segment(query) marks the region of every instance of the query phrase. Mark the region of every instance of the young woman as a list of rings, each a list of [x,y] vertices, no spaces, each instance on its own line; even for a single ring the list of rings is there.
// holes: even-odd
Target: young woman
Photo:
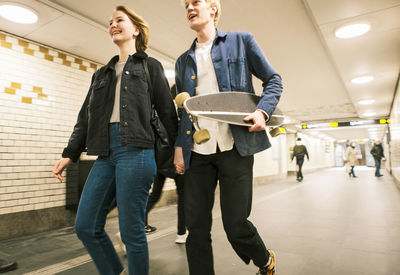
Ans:
[[[353,142],[347,148],[345,154],[346,163],[347,161],[350,168],[348,172],[349,176],[352,177],[356,177],[355,173],[354,172],[354,168],[357,162],[358,158],[357,157],[356,144],[357,143]]]
[[[148,250],[145,232],[145,211],[149,190],[156,172],[156,166],[154,156],[154,133],[150,123],[152,103],[168,132],[171,142],[174,142],[177,130],[177,118],[174,104],[169,91],[169,87],[161,64],[153,58],[149,58],[143,51],[147,49],[148,37],[148,27],[143,19],[125,6],[117,6],[109,22],[109,34],[113,43],[119,48],[119,55],[115,56],[104,66],[94,73],[89,91],[78,116],[77,122],[67,145],[62,154],[62,159],[56,163],[52,174],[62,182],[62,171],[73,161],[77,161],[82,151],[87,148],[87,155],[98,155],[84,187],[78,209],[75,227],[76,232],[91,256],[100,274],[119,274],[124,270],[120,260],[104,228],[107,214],[116,200],[118,205],[120,232],[127,251],[129,274],[148,274]],[[146,75],[144,62],[146,59],[154,98],[150,97],[148,81]]]

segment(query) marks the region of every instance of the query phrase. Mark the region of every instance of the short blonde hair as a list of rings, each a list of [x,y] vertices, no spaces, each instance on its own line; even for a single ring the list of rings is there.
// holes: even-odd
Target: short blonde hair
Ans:
[[[220,0],[206,0],[207,3],[215,5],[217,8],[214,19],[214,26],[217,27],[220,17],[221,11],[221,5]]]
[[[115,11],[120,11],[126,14],[133,24],[137,27],[139,31],[139,35],[136,37],[135,46],[137,51],[142,50],[140,51],[145,51],[148,47],[149,33],[149,29],[148,25],[141,16],[140,16],[127,7],[122,5],[115,7]]]
[[[217,27],[220,18],[221,10],[221,5],[220,0],[205,0],[205,2],[211,5],[211,4],[216,6],[217,8],[217,10],[214,17],[214,26]],[[189,0],[184,0],[182,1],[184,5],[185,7],[186,5]]]

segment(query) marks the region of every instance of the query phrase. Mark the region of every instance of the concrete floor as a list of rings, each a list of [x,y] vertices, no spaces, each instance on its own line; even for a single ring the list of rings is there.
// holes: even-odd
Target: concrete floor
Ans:
[[[303,182],[297,183],[294,177],[254,186],[253,210],[250,219],[257,227],[267,247],[274,250],[277,255],[277,275],[327,275],[331,274],[352,275],[400,275],[400,193],[390,176],[384,171],[384,177],[376,178],[372,168],[356,167],[357,178],[349,178],[342,168],[327,169],[312,173],[305,173]],[[60,274],[64,275],[89,274],[97,274],[93,263],[71,228],[0,242],[0,257],[18,260],[19,268],[6,274]],[[168,206],[154,209],[150,215],[150,224],[160,229],[148,236],[150,260],[150,274],[176,275],[188,274],[184,245],[175,245],[176,223],[176,206]],[[247,266],[234,253],[223,231],[219,209],[219,201],[216,200],[212,235],[215,261],[215,270],[217,275],[236,274],[234,275],[256,274],[257,268],[251,264]],[[118,230],[117,218],[113,217],[107,221],[107,230],[116,245],[115,234]],[[126,266],[126,258],[121,254],[121,258]]]

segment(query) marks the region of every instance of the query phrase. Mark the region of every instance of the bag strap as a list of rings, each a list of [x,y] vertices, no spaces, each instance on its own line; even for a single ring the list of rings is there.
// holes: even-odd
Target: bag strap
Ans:
[[[143,60],[143,64],[146,76],[146,77],[148,84],[148,90],[150,94],[151,102],[154,109],[154,95],[152,87],[150,74],[148,68],[147,58],[144,58]]]

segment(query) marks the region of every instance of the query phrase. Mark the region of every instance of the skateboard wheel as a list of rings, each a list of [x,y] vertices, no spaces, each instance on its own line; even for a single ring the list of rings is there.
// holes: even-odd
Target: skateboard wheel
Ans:
[[[276,127],[269,131],[269,133],[271,136],[272,137],[276,137],[280,135],[281,133],[281,131],[279,127]]]
[[[198,131],[197,131],[193,134],[193,138],[196,144],[202,144],[206,142],[210,139],[210,135],[208,131],[209,130],[203,129]]]
[[[179,93],[175,98],[175,101],[178,107],[179,108],[183,108],[183,105],[186,99],[190,98],[190,97],[189,93],[185,92],[181,92],[183,93]]]

